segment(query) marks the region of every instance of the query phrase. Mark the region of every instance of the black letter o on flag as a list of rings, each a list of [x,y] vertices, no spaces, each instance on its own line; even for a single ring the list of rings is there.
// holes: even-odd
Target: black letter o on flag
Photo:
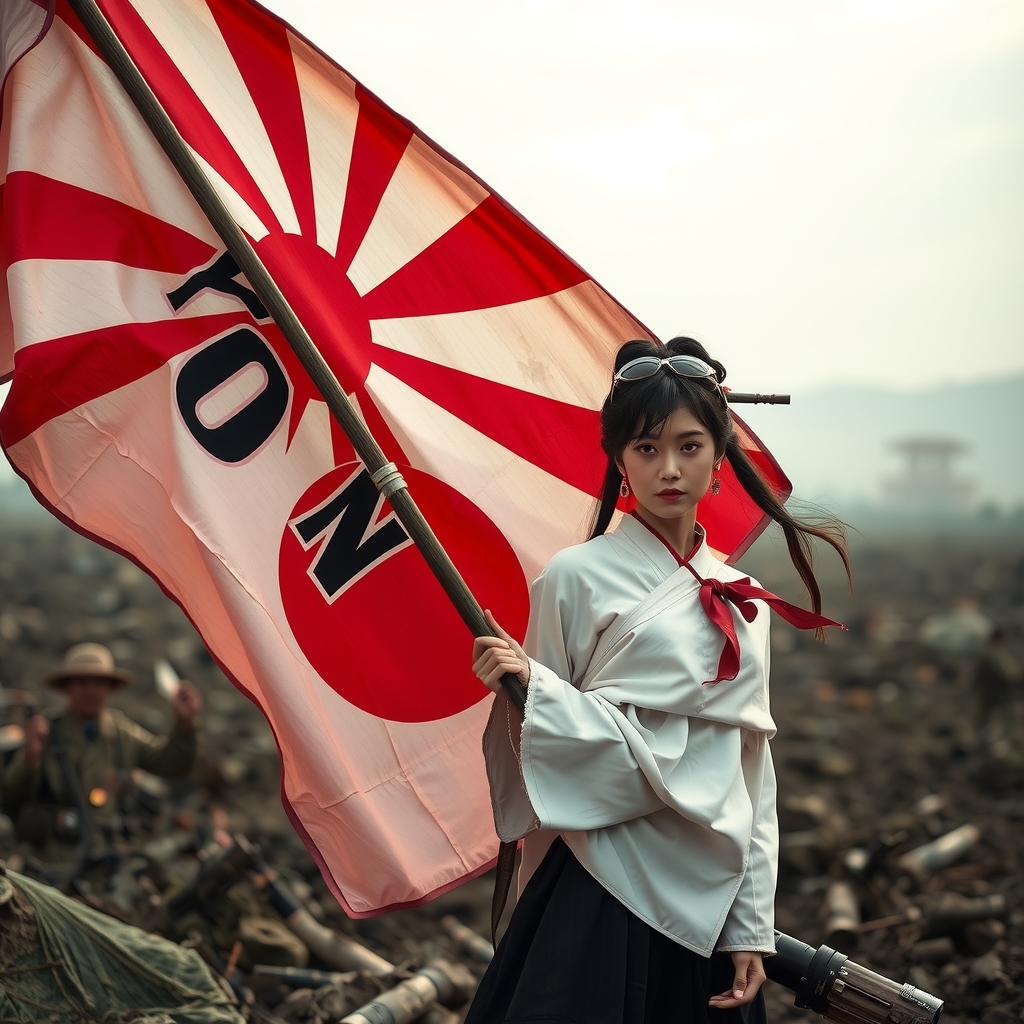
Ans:
[[[225,463],[238,463],[252,455],[268,440],[283,418],[289,402],[289,383],[275,357],[265,342],[252,329],[241,327],[195,354],[180,369],[176,384],[176,402],[187,428],[199,444],[213,457]],[[212,427],[205,426],[199,418],[197,407],[207,395],[253,362],[262,366],[267,376],[267,384],[261,392],[224,422]]]

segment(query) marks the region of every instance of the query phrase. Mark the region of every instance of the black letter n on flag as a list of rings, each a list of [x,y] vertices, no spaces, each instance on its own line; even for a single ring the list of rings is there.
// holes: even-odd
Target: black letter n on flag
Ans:
[[[341,593],[383,560],[410,544],[411,540],[392,512],[381,521],[377,521],[385,499],[376,488],[367,470],[363,467],[351,477],[327,501],[289,523],[306,551],[321,539],[321,547],[308,571],[328,602],[332,603]]]

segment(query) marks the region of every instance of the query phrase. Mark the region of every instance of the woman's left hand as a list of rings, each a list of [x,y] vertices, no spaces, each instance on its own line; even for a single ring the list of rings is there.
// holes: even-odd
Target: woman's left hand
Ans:
[[[519,644],[498,625],[489,609],[484,613],[489,625],[493,628],[495,635],[476,638],[473,647],[473,672],[492,692],[499,693],[502,689],[501,677],[507,673],[516,674],[524,686],[528,685],[530,677],[530,664],[527,656]]]
[[[751,1002],[766,979],[763,964],[763,956],[761,952],[740,951],[730,953],[734,967],[735,975],[731,989],[709,999],[709,1006],[720,1009],[734,1008]]]

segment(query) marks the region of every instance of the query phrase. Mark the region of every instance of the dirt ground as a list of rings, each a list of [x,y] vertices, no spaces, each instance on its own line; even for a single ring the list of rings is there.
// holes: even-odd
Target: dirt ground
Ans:
[[[853,540],[855,594],[849,593],[833,559],[821,558],[825,611],[849,625],[823,645],[777,621],[773,633],[773,710],[780,729],[773,746],[779,780],[782,841],[777,927],[815,946],[827,939],[823,907],[831,883],[845,880],[852,891],[863,923],[899,917],[902,922],[840,934],[833,944],[867,967],[945,998],[947,1024],[1001,1024],[1024,1019],[1024,737],[1024,686],[1013,687],[987,730],[977,729],[973,682],[976,640],[994,622],[1004,627],[1017,662],[1024,663],[1024,537],[989,540],[973,538]],[[459,955],[437,923],[451,913],[483,933],[488,931],[490,879],[481,878],[420,909],[350,922],[331,897],[280,807],[277,752],[263,717],[221,676],[182,613],[136,567],[45,520],[0,521],[0,681],[7,690],[26,688],[48,701],[38,682],[72,643],[92,639],[111,646],[119,663],[136,671],[139,683],[117,699],[123,710],[154,731],[166,730],[170,713],[151,683],[153,659],[166,656],[205,693],[205,749],[193,781],[165,794],[170,811],[155,812],[143,840],[175,826],[196,832],[195,849],[225,833],[245,832],[321,918],[397,963],[417,963],[436,954]],[[915,876],[897,863],[906,852],[966,824],[976,825],[979,837],[956,861],[926,876]],[[741,564],[766,586],[792,599],[803,600],[780,545],[761,541]],[[260,895],[234,892],[222,929],[203,924],[205,941],[227,958],[233,921]],[[990,898],[997,917],[949,923],[935,908],[958,898]],[[777,1024],[817,1019],[777,986],[769,986],[770,1019]],[[281,999],[286,989],[264,985],[257,994],[286,1020],[321,1019]],[[9,822],[0,817],[0,854],[20,863]],[[15,722],[19,711],[9,699],[0,710],[0,725]],[[175,860],[164,882],[174,884]]]

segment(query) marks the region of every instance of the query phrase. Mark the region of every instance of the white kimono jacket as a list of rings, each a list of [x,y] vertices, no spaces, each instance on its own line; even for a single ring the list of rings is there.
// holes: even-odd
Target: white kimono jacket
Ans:
[[[503,842],[524,838],[520,890],[558,832],[587,871],[638,917],[682,945],[706,957],[716,949],[772,952],[778,842],[774,773],[768,740],[776,731],[768,706],[769,610],[760,600],[752,622],[732,612],[741,654],[737,677],[713,684],[725,640],[698,602],[699,582],[647,527],[627,515],[613,532],[559,552],[533,586],[526,648],[531,657],[531,675],[521,735],[517,713],[503,694],[497,697],[483,740],[497,831]],[[743,575],[714,557],[703,540],[688,561],[703,579],[737,580]]]

